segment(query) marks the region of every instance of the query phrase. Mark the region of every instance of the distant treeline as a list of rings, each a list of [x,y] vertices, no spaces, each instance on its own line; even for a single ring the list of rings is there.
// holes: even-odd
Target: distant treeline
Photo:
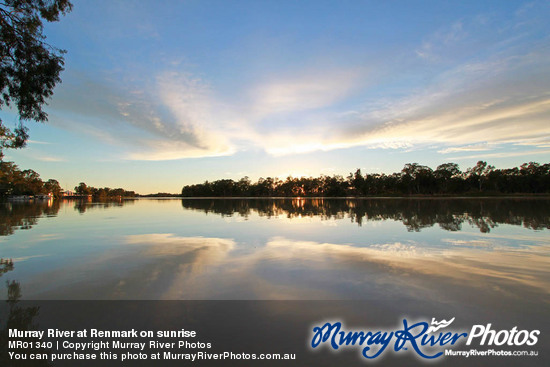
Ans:
[[[74,188],[76,195],[83,196],[91,196],[95,199],[99,200],[103,200],[111,198],[128,197],[134,197],[138,195],[133,191],[128,191],[124,189],[120,188],[111,189],[107,187],[101,188],[96,188],[91,186],[87,186],[83,181],[79,185]]]
[[[476,165],[463,172],[456,163],[441,164],[434,170],[429,167],[415,163],[407,163],[400,172],[389,174],[369,174],[363,175],[360,169],[345,178],[339,175],[302,178],[287,177],[284,181],[277,178],[261,178],[253,184],[247,176],[239,180],[223,179],[201,184],[187,185],[182,188],[182,197],[297,197],[307,196],[322,197],[370,196],[445,195],[472,194],[515,194],[519,193],[534,194],[550,193],[550,163],[541,164],[533,162],[525,163],[518,167],[506,169],[498,169],[480,160]]]
[[[27,195],[31,196],[52,194],[55,199],[63,196],[63,190],[57,180],[51,179],[43,181],[38,173],[30,169],[22,170],[12,162],[6,162],[0,161],[0,197],[11,196]],[[125,190],[121,188],[114,189],[89,187],[84,183],[80,183],[75,189],[76,195],[91,196],[96,199],[106,199],[114,197],[132,197],[136,196],[135,192]]]
[[[137,195],[140,197],[161,198],[176,197],[181,197],[181,195],[180,194],[176,194],[163,192],[158,192],[160,193],[148,194],[142,195]]]

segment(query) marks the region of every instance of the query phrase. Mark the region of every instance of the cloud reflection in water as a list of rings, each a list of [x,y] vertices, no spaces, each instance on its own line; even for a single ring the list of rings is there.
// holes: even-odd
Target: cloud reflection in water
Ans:
[[[237,243],[231,239],[196,237],[181,237],[168,233],[147,234],[124,236],[125,247],[107,251],[99,258],[75,266],[89,270],[86,277],[72,283],[62,280],[68,275],[54,274],[53,278],[65,284],[51,293],[46,291],[42,296],[61,298],[68,294],[71,298],[118,299],[363,299],[400,301],[421,299],[447,303],[465,303],[468,298],[480,296],[481,302],[495,303],[528,300],[549,303],[550,259],[539,252],[550,250],[548,245],[537,246],[537,252],[530,248],[515,248],[492,246],[476,246],[490,241],[473,240],[472,246],[462,246],[468,241],[460,241],[444,248],[429,248],[415,242],[371,244],[364,247],[349,244],[323,243],[312,241],[298,241],[282,237],[271,237],[264,246],[252,247]]]

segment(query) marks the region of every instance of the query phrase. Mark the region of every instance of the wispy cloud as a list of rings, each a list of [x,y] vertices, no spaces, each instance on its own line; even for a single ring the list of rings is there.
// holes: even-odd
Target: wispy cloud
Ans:
[[[415,54],[422,59],[430,61],[439,61],[446,50],[449,47],[465,38],[467,35],[464,29],[462,21],[457,21],[450,25],[441,29],[428,37],[422,43],[420,47],[415,50]]]
[[[46,142],[33,140],[32,139],[27,141],[27,144],[35,144],[44,145],[48,145],[52,144],[50,142]]]
[[[132,160],[158,161],[165,160],[172,160],[186,158],[193,158],[212,157],[225,156],[233,154],[235,150],[222,146],[218,147],[214,145],[208,149],[197,147],[184,142],[176,141],[169,141],[161,139],[142,140],[143,145],[140,151],[130,153],[126,158]]]
[[[105,101],[98,104],[92,113],[107,121],[118,121],[116,126],[99,129],[91,124],[82,128],[96,131],[105,141],[122,142],[128,146],[128,159],[159,160],[229,155],[249,146],[260,147],[271,154],[276,155],[322,151],[360,146],[372,148],[408,149],[418,144],[438,143],[450,146],[438,152],[442,154],[464,151],[486,151],[499,142],[527,142],[550,134],[550,98],[546,58],[550,60],[550,53],[541,49],[537,54],[465,63],[443,73],[428,86],[397,99],[369,100],[364,106],[356,105],[353,113],[342,113],[340,105],[350,98],[359,99],[356,74],[352,72],[340,72],[317,77],[301,77],[248,86],[252,98],[243,98],[235,104],[226,103],[208,83],[187,73],[175,72],[164,73],[157,78],[154,89],[142,95],[134,92],[115,97],[97,87],[97,98],[103,93]],[[91,113],[86,107],[78,111],[85,114]],[[71,109],[80,109],[74,104]]]
[[[384,72],[378,75],[375,66],[361,60],[338,66],[303,65],[267,71],[257,79],[240,80],[222,86],[216,76],[201,73],[186,64],[166,62],[146,77],[112,78],[108,75],[93,77],[72,72],[56,94],[52,108],[67,115],[54,122],[122,148],[125,160],[164,160],[231,155],[239,151],[260,149],[274,156],[358,147],[408,150],[427,145],[437,146],[440,154],[489,151],[501,144],[518,144],[538,147],[532,153],[545,154],[550,142],[540,137],[550,137],[550,51],[547,38],[538,35],[526,43],[524,34],[539,34],[540,29],[523,25],[521,38],[512,28],[525,19],[514,19],[496,31],[488,14],[457,19],[447,26],[419,38],[415,44],[408,44],[403,52],[412,60],[393,62],[389,53],[378,56],[387,59]],[[484,156],[493,157],[527,155],[527,152],[495,152]],[[519,18],[534,10],[527,7],[517,13]]]
[[[482,151],[488,151],[494,149],[494,147],[496,146],[485,143],[481,143],[483,144],[478,144],[463,146],[448,148],[440,150],[437,152],[443,154],[461,152]]]
[[[254,87],[252,91],[253,99],[253,109],[261,117],[284,112],[296,112],[327,107],[347,96],[357,85],[357,79],[361,76],[358,70],[325,70],[322,72],[312,73],[311,71],[305,75],[300,74],[296,76],[284,77],[278,76],[271,81],[266,82]]]
[[[513,144],[520,146],[535,146],[539,148],[550,148],[550,136],[542,136],[544,137],[540,137],[529,139],[525,139],[517,141]]]
[[[124,87],[120,87],[107,78],[91,81],[87,76],[76,73],[71,74],[52,103],[53,113],[56,117],[53,123],[70,130],[82,132],[106,143],[123,147],[129,153],[123,158],[145,160],[164,160],[195,157],[227,155],[234,151],[223,132],[223,122],[216,120],[212,113],[217,110],[216,102],[212,98],[207,84],[200,79],[187,73],[175,72],[163,72],[152,81],[147,89],[134,85],[130,82]],[[58,112],[68,112],[80,118],[63,118]],[[86,89],[87,99],[76,97],[81,89]]]
[[[44,150],[46,149],[38,149],[34,147],[29,147],[28,149],[20,150],[19,154],[33,160],[44,162],[53,162],[51,163],[60,162],[66,162],[67,158],[45,153]]]
[[[40,156],[36,156],[35,159],[45,162],[65,162],[66,160],[66,159],[58,157],[52,156],[46,156],[42,155]]]
[[[156,89],[160,105],[156,107],[157,111],[164,108],[169,112],[164,114],[157,112],[150,118],[150,129],[156,137],[142,139],[140,151],[129,153],[129,159],[148,160],[169,160],[174,159],[228,155],[235,152],[233,145],[224,132],[230,133],[231,127],[223,115],[216,116],[216,112],[220,113],[220,106],[213,96],[208,85],[200,79],[186,73],[174,72],[167,72],[157,77]]]
[[[440,80],[421,92],[389,103],[384,102],[379,109],[367,111],[337,125],[338,140],[351,145],[368,145],[384,142],[392,142],[398,146],[402,144],[445,143],[451,145],[463,145],[493,144],[523,140],[546,136],[550,133],[550,125],[547,118],[550,114],[550,95],[547,91],[548,79],[547,74],[543,73],[540,62],[548,56],[546,52],[542,52],[536,59],[529,56],[509,58],[501,61],[490,60],[483,63],[468,63],[442,75]],[[529,65],[533,65],[533,70],[529,70]]]
[[[550,154],[550,149],[543,149],[539,150],[520,151],[516,152],[505,152],[485,154],[482,156],[484,159],[489,158],[502,158],[515,157],[528,156],[541,155]],[[450,157],[449,159],[453,160],[474,159],[479,159],[481,155],[477,155],[461,156]]]

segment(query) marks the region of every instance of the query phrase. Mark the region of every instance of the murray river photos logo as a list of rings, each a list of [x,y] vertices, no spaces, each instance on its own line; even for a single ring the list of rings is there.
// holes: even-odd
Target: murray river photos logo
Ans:
[[[515,326],[509,330],[494,330],[491,323],[483,325],[473,325],[468,332],[464,330],[450,330],[449,326],[453,323],[455,319],[437,321],[433,317],[431,323],[423,321],[412,323],[406,319],[402,319],[402,324],[395,330],[370,330],[348,331],[341,322],[326,322],[321,326],[314,326],[310,344],[313,349],[325,346],[336,351],[342,348],[354,347],[359,349],[363,358],[374,359],[389,351],[396,353],[412,353],[422,358],[431,360],[439,358],[445,355],[462,355],[466,357],[470,355],[483,355],[484,352],[478,352],[471,349],[467,351],[454,351],[452,349],[464,344],[470,348],[481,346],[513,346],[534,346],[538,342],[539,330],[520,330]],[[513,353],[508,351],[502,353]]]

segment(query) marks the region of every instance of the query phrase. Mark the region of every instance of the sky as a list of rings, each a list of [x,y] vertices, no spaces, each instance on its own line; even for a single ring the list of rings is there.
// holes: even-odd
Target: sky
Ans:
[[[434,168],[445,162],[457,162],[463,171],[481,159],[499,168],[511,168],[526,162],[550,163],[550,22],[550,1],[134,1],[128,0],[90,1],[74,0],[73,11],[56,23],[46,24],[47,42],[67,51],[62,78],[46,108],[50,120],[44,124],[29,121],[30,141],[24,150],[7,150],[5,160],[13,161],[23,169],[34,169],[45,180],[55,177],[66,190],[82,182],[95,187],[120,187],[140,193],[179,192],[183,185],[224,178],[295,177],[339,174],[345,176],[359,168],[365,173],[398,173],[406,163],[419,163]],[[5,126],[16,126],[18,117],[5,109],[0,114]]]

